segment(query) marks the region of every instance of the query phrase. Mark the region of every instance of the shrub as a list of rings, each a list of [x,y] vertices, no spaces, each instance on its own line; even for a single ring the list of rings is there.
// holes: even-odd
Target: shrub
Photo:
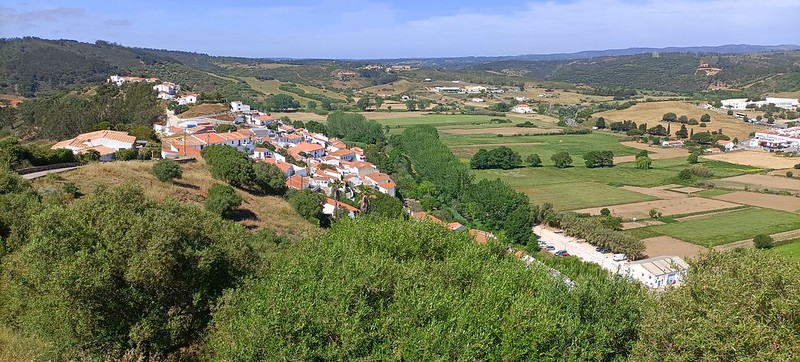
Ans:
[[[678,179],[683,180],[690,180],[694,177],[693,176],[692,170],[687,168],[679,172],[678,177]]]
[[[654,208],[649,210],[649,216],[652,218],[656,219],[661,217],[662,215],[662,213],[656,209]]]
[[[795,169],[800,169],[800,163],[796,164],[792,167]]]
[[[171,181],[175,179],[180,179],[182,176],[182,171],[178,164],[175,161],[167,159],[163,159],[156,162],[153,166],[151,171],[156,178],[160,181],[164,182]]]
[[[600,211],[600,215],[605,216],[609,216],[611,215],[611,211],[607,208],[602,208]]]
[[[699,162],[699,160],[698,155],[693,153],[689,157],[688,155],[687,161],[691,164],[695,164]]]
[[[636,168],[645,170],[650,169],[652,165],[652,161],[649,157],[645,156],[641,156],[636,158]]]
[[[787,171],[786,173],[786,177],[791,178],[793,177],[793,172],[791,171]]]
[[[137,159],[138,155],[138,151],[134,149],[121,149],[115,153],[115,159],[119,161],[124,161],[133,160]]]
[[[768,249],[773,247],[774,245],[774,241],[772,237],[768,235],[763,234],[759,234],[754,237],[753,242],[754,246],[759,249]]]
[[[211,186],[208,192],[208,196],[205,202],[205,209],[210,212],[220,216],[225,217],[241,204],[242,199],[235,191],[235,190],[232,186],[215,184]]]
[[[309,190],[304,190],[296,191],[296,190],[289,193],[288,198],[289,203],[299,215],[308,220],[317,223],[322,223],[323,218],[322,209],[322,196]]]

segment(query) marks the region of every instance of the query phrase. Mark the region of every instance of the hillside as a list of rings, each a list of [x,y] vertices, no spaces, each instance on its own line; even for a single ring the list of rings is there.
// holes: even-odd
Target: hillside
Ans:
[[[206,166],[202,159],[192,163],[182,164],[183,178],[174,183],[159,182],[150,172],[153,162],[133,161],[106,163],[93,163],[73,171],[52,175],[36,180],[34,184],[36,188],[44,188],[61,189],[63,184],[69,182],[74,183],[82,193],[91,194],[98,187],[125,184],[133,184],[143,188],[146,197],[156,200],[174,199],[180,202],[196,205],[202,208],[209,188],[214,184],[224,182],[213,179]],[[238,193],[243,200],[238,217],[240,223],[249,229],[267,229],[292,240],[297,240],[317,234],[320,230],[298,215],[287,202],[278,197],[268,196],[256,196],[239,190]]]

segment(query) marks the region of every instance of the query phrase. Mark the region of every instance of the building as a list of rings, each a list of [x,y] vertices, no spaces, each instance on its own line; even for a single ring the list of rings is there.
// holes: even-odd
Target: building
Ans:
[[[477,94],[486,92],[488,90],[487,87],[481,86],[468,86],[464,88],[465,92],[469,94]]]
[[[100,155],[100,161],[112,161],[116,152],[123,149],[132,149],[136,141],[135,137],[130,135],[126,132],[106,130],[97,131],[81,134],[72,139],[61,141],[52,146],[51,149],[69,149],[75,154],[82,154],[92,150],[97,151]]]
[[[268,115],[258,115],[254,116],[251,116],[247,117],[248,121],[249,124],[257,126],[266,126],[270,125],[275,122],[274,118],[272,116]]]
[[[770,151],[777,150],[789,150],[800,151],[800,127],[790,127],[792,128],[780,129],[773,129],[757,131],[754,136],[749,142],[749,147],[760,147]]]
[[[327,198],[323,207],[323,214],[328,215],[334,215],[338,208],[342,214],[347,214],[351,219],[355,219],[355,214],[361,210],[352,206],[339,201],[337,201],[331,198]]]
[[[683,147],[684,146],[684,142],[680,140],[673,140],[671,141],[662,141],[661,144],[662,147],[677,148]]]
[[[242,101],[233,101],[229,104],[231,104],[231,112],[250,112],[250,106],[241,102]]]
[[[770,104],[773,104],[777,107],[785,109],[796,109],[800,104],[799,99],[785,98],[766,97],[764,101],[751,101],[746,98],[742,98],[721,100],[722,108],[736,110],[744,110],[748,108],[748,106],[753,107],[759,107]]]
[[[463,88],[459,87],[436,86],[431,89],[432,91],[436,93],[451,94],[460,94],[465,92]]]
[[[302,159],[307,157],[312,158],[317,158],[322,157],[325,153],[325,147],[319,144],[302,141],[300,142],[294,147],[289,148],[287,151],[293,157],[297,160]]]
[[[522,103],[514,106],[511,110],[511,112],[522,114],[529,114],[534,112],[531,108],[527,103]]]
[[[151,83],[159,81],[159,78],[149,78],[135,77],[127,76],[111,75],[107,80],[108,83],[112,83],[118,86],[122,86],[125,82],[146,82]]]
[[[623,265],[620,274],[638,281],[650,288],[662,288],[671,285],[680,284],[685,277],[690,266],[684,260],[677,256],[660,256],[639,261],[629,262]]]
[[[728,152],[733,150],[735,146],[734,142],[733,142],[729,140],[720,140],[716,142],[725,152]]]
[[[480,98],[473,98],[472,97],[471,102],[478,103],[484,102],[484,99]]]
[[[183,105],[196,104],[197,102],[197,97],[198,95],[194,93],[188,93],[177,99],[177,101],[179,105]]]

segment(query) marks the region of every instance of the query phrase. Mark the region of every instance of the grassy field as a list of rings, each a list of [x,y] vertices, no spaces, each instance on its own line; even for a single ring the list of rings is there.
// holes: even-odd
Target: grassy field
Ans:
[[[554,184],[533,186],[517,186],[514,188],[529,196],[531,202],[535,204],[548,203],[553,204],[556,209],[561,210],[571,210],[584,208],[656,200],[657,198],[650,196],[597,182],[570,182]]]
[[[782,245],[776,247],[771,250],[777,254],[782,256],[788,260],[796,262],[800,262],[800,239],[794,239],[789,241],[783,242]]]
[[[734,192],[729,190],[715,189],[709,189],[707,190],[701,191],[693,194],[697,196],[708,197],[713,197],[728,194]]]
[[[800,215],[792,213],[767,209],[746,209],[718,215],[676,223],[653,226],[625,231],[632,235],[643,238],[665,235],[696,244],[710,247],[752,238],[759,234],[772,234],[791,230],[800,229]]]
[[[483,145],[489,144],[496,145],[502,143],[513,149],[525,157],[530,154],[537,153],[542,159],[544,165],[552,165],[550,158],[553,154],[563,151],[570,153],[575,164],[583,163],[582,155],[595,150],[611,150],[615,156],[636,155],[640,150],[622,145],[618,142],[620,138],[615,134],[597,133],[578,135],[543,135],[509,136],[499,137],[495,135],[483,134],[470,135],[440,134],[440,139],[449,146],[455,155],[466,159],[470,158]]]
[[[150,172],[153,163],[144,161],[132,161],[91,164],[72,171],[49,175],[34,181],[36,188],[45,187],[60,189],[65,182],[71,182],[77,185],[82,193],[89,194],[99,186],[104,185],[134,184],[141,187],[147,197],[159,200],[169,198],[203,207],[207,191],[213,184],[221,182],[212,178],[203,160],[192,163],[182,164],[183,178],[173,183],[159,182]],[[266,228],[294,240],[316,234],[319,230],[297,214],[291,206],[282,198],[270,196],[257,196],[241,191],[237,192],[243,199],[240,209],[249,211],[251,216],[242,218],[239,222],[249,228]]]
[[[302,97],[294,93],[283,91],[279,89],[281,82],[277,80],[259,80],[254,77],[242,77],[241,79],[248,83],[252,88],[263,93],[268,94],[286,94],[291,96],[297,100],[304,105],[309,101],[313,101],[319,104],[319,102],[312,99]],[[328,96],[328,93],[333,94],[332,91],[324,94]],[[321,89],[318,93],[322,94]]]

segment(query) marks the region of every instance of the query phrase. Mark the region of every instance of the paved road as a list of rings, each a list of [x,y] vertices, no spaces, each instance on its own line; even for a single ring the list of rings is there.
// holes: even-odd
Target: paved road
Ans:
[[[570,237],[560,233],[557,233],[551,230],[538,225],[534,227],[534,233],[540,236],[539,239],[556,248],[549,252],[554,253],[559,250],[566,250],[571,256],[575,256],[584,261],[591,262],[600,265],[601,267],[614,273],[618,273],[625,262],[618,262],[613,260],[613,254],[609,253],[605,254],[600,253],[595,250],[596,246],[584,241],[579,242],[577,238]]]
[[[37,178],[42,177],[48,174],[55,173],[63,172],[71,170],[78,168],[79,167],[69,167],[65,168],[55,169],[43,171],[31,173],[23,175],[21,175],[24,179],[29,180],[31,180]]]

